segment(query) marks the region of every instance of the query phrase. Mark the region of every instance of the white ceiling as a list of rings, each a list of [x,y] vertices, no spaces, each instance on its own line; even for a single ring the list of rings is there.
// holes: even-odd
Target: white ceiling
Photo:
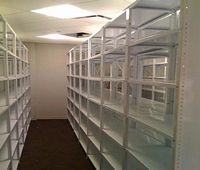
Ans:
[[[93,33],[97,31],[105,24],[108,20],[101,18],[79,19],[60,19],[30,12],[32,10],[52,6],[64,4],[71,4],[81,8],[87,10],[97,13],[98,14],[113,18],[116,14],[124,9],[133,2],[136,0],[0,0],[0,13],[6,18],[8,22],[17,34],[20,39],[25,42],[51,43],[76,44],[84,40],[83,39],[59,40],[51,40],[39,38],[35,36],[50,34],[59,33],[64,34],[82,32]]]

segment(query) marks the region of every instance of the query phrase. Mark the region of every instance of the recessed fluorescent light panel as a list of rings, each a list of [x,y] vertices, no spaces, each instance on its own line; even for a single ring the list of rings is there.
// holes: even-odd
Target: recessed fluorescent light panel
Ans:
[[[58,40],[63,40],[70,39],[74,39],[74,37],[67,36],[59,34],[50,34],[46,35],[38,36],[36,37],[49,39]]]
[[[60,5],[58,6],[49,7],[35,10],[30,11],[32,12],[41,14],[54,17],[65,19],[70,18],[75,18],[87,16],[96,15],[98,14],[79,8],[72,5]]]

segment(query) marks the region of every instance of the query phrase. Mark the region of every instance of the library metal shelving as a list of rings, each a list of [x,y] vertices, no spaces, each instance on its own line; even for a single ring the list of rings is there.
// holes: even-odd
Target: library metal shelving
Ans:
[[[23,148],[26,137],[31,119],[30,117],[31,107],[30,98],[31,100],[30,91],[30,67],[28,55],[28,50],[23,44],[2,15],[0,15],[0,170],[17,170],[18,165]]]
[[[198,1],[178,0],[138,0],[105,25],[97,32],[87,39],[86,41],[70,50],[67,56],[67,108],[68,118],[73,129],[76,135],[87,155],[97,170],[184,170],[181,167],[181,160],[182,142],[181,138],[183,130],[182,126],[184,122],[184,101],[185,85],[185,63],[189,56],[186,50],[189,42],[185,39],[188,37],[188,22],[194,15],[192,11],[194,11],[198,14],[197,10],[191,10],[198,6]]]

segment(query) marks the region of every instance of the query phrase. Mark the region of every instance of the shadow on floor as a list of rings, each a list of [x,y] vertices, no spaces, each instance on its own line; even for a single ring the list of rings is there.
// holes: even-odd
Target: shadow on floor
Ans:
[[[80,145],[68,121],[69,120],[37,120],[31,122],[30,128],[27,137],[25,145],[19,165],[17,170],[95,170],[90,161],[86,157],[86,155]]]

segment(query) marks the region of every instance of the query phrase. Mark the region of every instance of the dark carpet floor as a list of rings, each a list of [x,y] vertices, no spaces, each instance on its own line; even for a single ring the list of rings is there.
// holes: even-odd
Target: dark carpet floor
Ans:
[[[94,168],[84,152],[77,139],[68,121],[66,120],[38,120],[36,121],[32,121],[30,127],[25,144],[21,159],[17,170],[94,170]]]

